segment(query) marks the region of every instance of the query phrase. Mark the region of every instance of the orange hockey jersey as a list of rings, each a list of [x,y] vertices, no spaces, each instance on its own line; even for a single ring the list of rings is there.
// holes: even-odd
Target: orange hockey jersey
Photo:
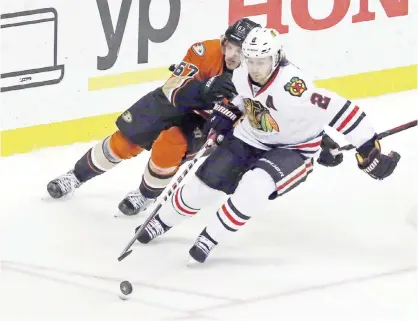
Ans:
[[[189,48],[183,60],[179,63],[171,76],[162,87],[163,92],[172,105],[181,109],[195,108],[197,104],[201,106],[205,104],[200,98],[200,94],[196,91],[199,91],[201,82],[223,73],[224,67],[224,57],[220,39],[216,39],[195,43]]]

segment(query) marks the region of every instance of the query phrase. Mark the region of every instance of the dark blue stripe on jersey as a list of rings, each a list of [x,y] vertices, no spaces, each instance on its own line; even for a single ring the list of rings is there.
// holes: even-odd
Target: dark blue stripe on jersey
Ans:
[[[318,146],[318,148],[314,151],[310,150],[312,151],[308,151],[297,149],[291,149],[295,151],[296,151],[300,153],[309,154],[313,154],[317,152],[319,152],[317,151],[321,148]]]
[[[330,127],[334,126],[335,124],[347,110],[351,104],[351,101],[347,100],[346,104],[343,107],[332,120],[329,124]]]
[[[230,198],[229,198],[227,202],[228,205],[234,213],[235,214],[240,218],[243,220],[249,220],[250,218],[250,217],[243,214],[238,210],[237,209],[233,204]]]
[[[343,131],[344,136],[345,135],[349,133],[357,127],[366,115],[364,112],[359,116],[359,117],[354,124],[345,131]]]
[[[234,232],[238,231],[236,230],[238,229],[234,229],[230,227],[226,224],[223,221],[219,214],[219,211],[216,212],[218,213],[216,213],[219,220],[225,228],[226,229],[229,231]]]

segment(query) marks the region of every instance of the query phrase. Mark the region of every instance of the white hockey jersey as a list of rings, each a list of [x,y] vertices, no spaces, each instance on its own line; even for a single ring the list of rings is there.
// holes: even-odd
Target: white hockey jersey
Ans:
[[[289,63],[278,68],[267,83],[262,87],[254,86],[249,80],[247,68],[243,66],[235,70],[233,76],[233,81],[239,95],[231,102],[244,111],[245,109],[245,118],[234,128],[234,135],[248,144],[260,149],[267,150],[276,147],[299,150],[304,156],[312,157],[319,151],[324,129],[327,125],[333,127],[346,136],[347,140],[355,146],[359,147],[374,135],[375,131],[369,122],[364,112],[355,104],[333,92],[320,88],[315,87],[312,80],[301,70]]]

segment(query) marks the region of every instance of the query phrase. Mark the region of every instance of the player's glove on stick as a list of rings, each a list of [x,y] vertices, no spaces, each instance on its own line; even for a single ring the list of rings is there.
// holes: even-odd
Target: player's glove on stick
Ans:
[[[321,147],[321,152],[317,161],[320,164],[327,167],[334,167],[342,163],[343,159],[343,155],[342,153],[335,155],[335,156],[331,154],[331,151],[340,147],[338,143],[337,143],[330,137],[326,134],[324,134],[322,138]]]
[[[232,104],[228,103],[220,103],[215,105],[212,111],[212,117],[205,126],[210,130],[206,130],[206,132],[209,132],[209,135],[214,132],[218,135],[216,141],[219,145],[221,143],[225,135],[233,128],[235,123],[239,120],[242,115],[242,113],[239,108]]]
[[[237,95],[237,92],[234,85],[232,81],[232,75],[229,73],[223,73],[223,74],[211,78],[205,82],[202,83],[200,93],[202,98],[205,102],[212,103],[218,102],[223,100],[223,98],[231,99]]]
[[[399,161],[401,156],[397,152],[391,151],[388,156],[381,153],[381,148],[379,140],[375,136],[357,149],[356,157],[358,163],[358,167],[369,175],[373,178],[378,180],[382,180],[387,177],[391,175],[395,169]]]

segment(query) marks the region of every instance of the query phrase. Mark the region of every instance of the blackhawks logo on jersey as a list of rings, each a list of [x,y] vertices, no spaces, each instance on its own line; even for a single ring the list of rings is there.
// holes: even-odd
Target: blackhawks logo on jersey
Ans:
[[[279,131],[279,127],[277,123],[271,115],[269,110],[265,107],[258,101],[256,101],[246,98],[248,99],[244,99],[245,106],[246,110],[246,114],[252,127],[256,129],[261,130],[265,132]]]
[[[293,96],[301,97],[302,95],[307,89],[306,85],[304,81],[298,77],[292,77],[290,81],[284,86],[284,89],[290,93]]]

